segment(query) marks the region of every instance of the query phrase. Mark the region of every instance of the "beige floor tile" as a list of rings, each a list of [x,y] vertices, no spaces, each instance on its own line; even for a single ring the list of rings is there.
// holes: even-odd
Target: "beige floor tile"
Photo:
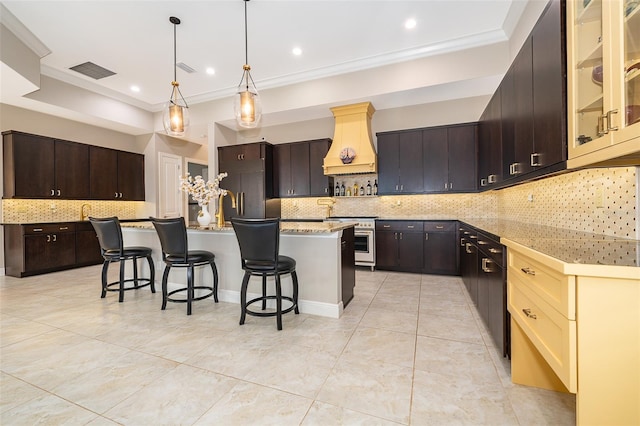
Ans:
[[[368,309],[359,325],[365,327],[378,328],[388,330],[415,334],[417,329],[418,313],[416,312],[406,312],[381,309],[372,307]]]
[[[398,423],[393,422],[340,407],[315,401],[301,424],[303,426],[349,425],[352,426],[389,426],[398,425]]]
[[[316,399],[316,400],[403,424],[408,424],[410,411],[410,399],[412,383],[412,369],[396,365],[370,361],[354,361],[341,359],[334,368]]]
[[[418,425],[442,425],[446,424],[467,425],[518,425],[517,419],[504,389],[499,385],[497,380],[486,382],[482,381],[470,380],[466,377],[458,377],[450,375],[416,370],[414,378],[413,396],[411,414],[411,423]]]
[[[37,398],[47,395],[47,392],[21,380],[15,378],[7,374],[0,373],[0,413],[3,413],[11,409],[26,403]]]
[[[484,345],[422,336],[417,336],[415,368],[422,371],[464,377],[479,381],[498,380],[498,375],[488,353],[487,349]]]
[[[107,417],[123,424],[150,425],[191,425],[212,407],[219,399],[224,397],[234,386],[237,382],[233,379],[185,365],[181,365],[129,397],[105,413]]]
[[[314,400],[251,383],[243,382],[235,386],[220,399],[196,422],[193,426],[228,425],[299,425]]]
[[[575,412],[576,404],[576,399],[574,394],[559,393],[536,388],[517,385],[514,385],[508,392],[509,397],[520,424],[525,425],[576,425],[576,419]]]
[[[461,341],[472,343],[480,344],[484,343],[477,326],[475,322],[465,322],[453,317],[448,317],[424,313],[420,313],[418,324],[418,335]]]
[[[382,294],[377,294],[370,304],[370,308],[393,310],[401,312],[417,312],[419,307],[419,298],[412,296],[406,296]]]
[[[375,328],[359,327],[355,332],[345,349],[341,359],[368,361],[378,362],[397,365],[410,368],[413,368],[414,361],[416,334],[397,332]]]
[[[86,424],[98,416],[94,413],[70,402],[51,394],[48,394],[28,401],[24,404],[15,407],[0,414],[0,423],[4,425],[18,426],[49,425],[81,425]]]

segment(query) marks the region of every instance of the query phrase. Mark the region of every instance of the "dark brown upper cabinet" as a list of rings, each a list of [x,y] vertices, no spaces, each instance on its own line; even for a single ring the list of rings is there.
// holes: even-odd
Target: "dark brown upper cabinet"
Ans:
[[[494,186],[503,179],[502,172],[503,164],[501,106],[501,88],[498,88],[491,99],[480,120],[478,127],[478,172],[479,178],[478,183],[481,190]]]
[[[422,129],[405,131],[377,133],[378,155],[378,195],[384,195],[422,193],[424,189],[423,184],[423,169],[422,160],[423,156]]]
[[[3,170],[5,198],[49,198],[72,199],[85,199],[89,197],[89,181],[88,146],[83,144],[12,131],[3,133],[3,143],[4,163]]]
[[[144,175],[144,155],[93,146],[89,148],[90,180],[90,191],[92,199],[111,200],[145,201]]]

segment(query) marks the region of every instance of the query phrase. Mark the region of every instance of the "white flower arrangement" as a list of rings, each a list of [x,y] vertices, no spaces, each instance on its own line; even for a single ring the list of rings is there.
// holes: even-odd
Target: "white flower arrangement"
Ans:
[[[201,175],[198,175],[192,178],[188,172],[186,175],[180,178],[180,190],[187,193],[197,202],[199,206],[208,205],[212,199],[219,197],[221,195],[227,195],[227,190],[219,187],[220,181],[227,176],[227,173],[221,173],[212,181],[205,182]]]

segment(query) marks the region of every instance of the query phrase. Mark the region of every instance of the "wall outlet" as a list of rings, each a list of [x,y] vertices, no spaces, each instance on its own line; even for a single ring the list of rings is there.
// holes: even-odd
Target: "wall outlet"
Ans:
[[[529,193],[531,194],[528,194],[527,199],[527,201],[532,202],[534,201],[534,197],[533,194]]]

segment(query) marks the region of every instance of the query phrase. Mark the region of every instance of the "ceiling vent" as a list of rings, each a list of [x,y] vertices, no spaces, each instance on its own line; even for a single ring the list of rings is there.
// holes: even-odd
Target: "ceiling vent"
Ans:
[[[97,80],[117,74],[116,73],[91,62],[87,62],[71,67],[70,69],[84,75]]]
[[[196,72],[196,70],[194,69],[182,62],[176,64],[177,67],[190,74]]]

